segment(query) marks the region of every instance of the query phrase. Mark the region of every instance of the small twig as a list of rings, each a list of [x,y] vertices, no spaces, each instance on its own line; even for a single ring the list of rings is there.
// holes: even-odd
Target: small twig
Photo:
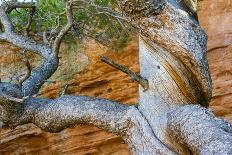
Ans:
[[[32,7],[30,11],[29,10],[29,15],[27,25],[25,26],[26,36],[30,35],[29,34],[30,29],[33,18],[33,17],[35,13],[35,7]]]
[[[66,9],[67,23],[65,27],[60,31],[58,35],[55,39],[53,47],[53,49],[56,55],[58,56],[60,45],[63,38],[68,32],[71,28],[73,24],[73,18],[72,5],[73,1],[71,0],[67,0],[66,3]]]
[[[2,98],[8,101],[14,101],[12,102],[22,103],[27,99],[30,97],[26,96],[28,97],[18,98],[17,98],[4,94],[1,90],[0,93],[0,98]]]
[[[45,83],[56,84],[57,82],[58,81],[48,80],[44,80]]]
[[[122,65],[118,64],[104,56],[99,57],[102,59],[100,60],[111,66],[125,73],[130,76],[133,81],[137,81],[144,89],[144,91],[148,90],[149,88],[148,80],[143,78],[142,76],[130,70],[126,67]]]
[[[64,96],[66,94],[68,87],[72,84],[65,84],[62,88],[62,90],[60,94],[60,96]]]
[[[43,41],[45,44],[49,44],[49,41],[47,37],[47,32],[45,30],[43,33]]]
[[[26,55],[25,56],[26,51],[24,49],[21,53],[22,57],[23,55],[23,60],[27,68],[27,71],[25,77],[21,80],[19,82],[20,85],[22,85],[22,83],[30,77],[31,73],[32,67]]]

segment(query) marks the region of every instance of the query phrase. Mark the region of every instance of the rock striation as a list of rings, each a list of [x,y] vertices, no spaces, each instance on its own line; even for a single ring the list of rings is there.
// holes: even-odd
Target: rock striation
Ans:
[[[198,9],[199,19],[202,26],[208,35],[208,49],[207,56],[209,63],[213,85],[213,97],[211,101],[210,105],[214,113],[218,116],[222,116],[226,118],[231,121],[232,121],[232,78],[232,29],[231,25],[232,19],[232,2],[229,0],[204,0],[199,3]]]

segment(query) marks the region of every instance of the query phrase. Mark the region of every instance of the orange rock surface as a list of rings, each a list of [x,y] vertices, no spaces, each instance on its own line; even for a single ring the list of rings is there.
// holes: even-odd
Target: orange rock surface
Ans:
[[[17,127],[15,130],[5,129],[2,130],[0,136],[0,154],[6,155],[21,154],[31,154],[48,155],[53,154],[57,155],[62,154],[73,155],[93,155],[97,154],[102,155],[125,155],[129,154],[128,148],[122,139],[113,134],[105,132],[97,128],[81,125],[63,131],[55,134],[47,133],[42,131],[32,124]],[[199,19],[202,26],[206,31],[209,37],[208,46],[208,52],[207,56],[209,61],[211,74],[213,81],[213,98],[210,105],[214,113],[218,116],[223,116],[232,122],[232,106],[231,102],[232,98],[232,28],[232,2],[229,0],[202,0],[199,5]],[[88,64],[84,71],[79,74],[72,75],[72,79],[65,81],[71,85],[67,90],[67,94],[86,95],[111,99],[130,104],[138,102],[138,85],[131,82],[127,75],[103,63],[99,59],[99,55],[105,55],[119,63],[127,66],[134,71],[139,72],[138,55],[138,46],[136,41],[134,41],[121,52],[107,52],[96,44],[90,44],[86,49],[86,56],[80,53],[75,57],[77,64],[84,59]],[[40,93],[40,95],[53,98],[57,97],[61,90],[61,86],[65,84],[58,82],[54,84],[47,84]],[[0,60],[2,64],[10,64],[15,61],[18,61],[18,57],[11,57],[10,62],[8,57],[3,57],[1,54]],[[12,52],[17,50],[5,44],[3,49],[8,49]],[[0,72],[1,77],[7,75],[5,71]],[[51,79],[56,81],[57,76]]]
[[[213,97],[210,105],[214,113],[218,116],[222,116],[226,118],[232,122],[232,25],[231,27],[232,19],[232,0],[205,0],[200,2],[198,9],[199,19],[202,27],[204,28],[208,35],[208,50],[207,55],[209,62],[210,69],[213,83]]]

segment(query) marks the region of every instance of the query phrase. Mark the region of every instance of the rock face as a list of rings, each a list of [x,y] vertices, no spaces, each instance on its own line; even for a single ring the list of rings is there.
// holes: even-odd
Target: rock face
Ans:
[[[91,43],[86,48],[86,56],[81,53],[74,55],[76,58],[68,61],[76,60],[76,62],[71,62],[79,65],[83,65],[83,58],[85,60],[84,64],[89,64],[81,74],[76,74],[67,81],[67,78],[63,79],[65,72],[61,71],[64,69],[69,69],[64,66],[58,69],[57,73],[50,80],[63,80],[66,82],[47,83],[40,93],[39,91],[40,96],[54,98],[58,96],[61,91],[61,85],[70,84],[66,92],[67,94],[80,95],[85,95],[111,99],[128,104],[137,103],[138,101],[138,84],[131,82],[130,78],[125,74],[100,61],[99,56],[103,55],[108,57],[121,64],[123,64],[135,72],[139,72],[138,53],[138,46],[135,40],[121,52],[114,52],[106,51],[97,44]],[[129,154],[128,148],[121,138],[113,134],[106,132],[94,127],[79,125],[73,128],[67,129],[59,133],[53,134],[44,132],[32,124],[18,127],[15,130],[3,129],[0,136],[0,154],[10,155],[11,154],[34,154],[34,153],[43,155],[46,154],[76,154],[80,155],[89,154],[106,154],[125,155]],[[2,48],[6,48],[10,50],[3,54],[6,56],[1,58],[2,66],[6,66],[9,62],[8,59],[11,59],[10,64],[16,61],[21,61],[15,56],[17,53],[17,48],[13,48],[8,45],[2,45]],[[20,70],[20,66],[23,66],[23,63],[17,63],[18,68],[16,68],[11,72]],[[6,78],[7,70],[5,69],[1,76]],[[66,64],[67,62],[61,60],[61,64]],[[62,53],[62,59],[66,56]]]
[[[137,83],[132,83],[127,75],[101,62],[98,56],[104,55],[109,57],[115,61],[128,67],[135,72],[139,72],[138,55],[138,50],[137,41],[132,41],[130,45],[120,52],[107,52],[96,44],[90,44],[86,48],[86,54],[80,53],[73,57],[61,57],[69,61],[60,61],[65,64],[69,62],[74,62],[83,68],[77,68],[67,65],[63,70],[69,69],[68,73],[73,70],[73,75],[70,77],[66,77],[65,72],[60,72],[52,77],[51,80],[62,80],[65,82],[48,83],[40,93],[40,95],[53,98],[57,97],[61,91],[61,87],[66,84],[70,85],[67,90],[67,94],[85,95],[111,99],[129,104],[138,103],[138,87]],[[67,155],[76,154],[80,155],[95,154],[104,154],[125,155],[129,154],[128,147],[120,138],[113,134],[105,132],[97,128],[81,125],[71,128],[55,134],[47,133],[42,131],[33,125],[29,124],[17,128],[13,130],[7,129],[2,130],[0,136],[0,154],[7,155],[12,154],[69,154]],[[232,95],[232,30],[231,24],[232,22],[232,2],[227,0],[205,0],[200,2],[199,6],[199,19],[201,24],[206,31],[209,37],[208,48],[208,56],[213,83],[213,98],[210,104],[213,111],[217,116],[223,116],[232,122],[232,107],[231,103]],[[0,61],[3,66],[13,63],[13,61],[19,61],[18,57],[4,57],[1,54]],[[12,53],[18,50],[7,45],[2,45],[4,49],[9,49]],[[7,73],[1,67],[0,76],[4,78]],[[19,63],[18,66],[23,65]]]
[[[214,113],[218,116],[222,116],[226,118],[232,122],[232,106],[231,102],[232,98],[232,25],[231,27],[232,19],[232,0],[205,0],[200,2],[198,9],[199,9],[199,19],[202,26],[208,34],[208,50],[207,55],[209,62],[210,69],[213,83],[213,97],[210,105]]]

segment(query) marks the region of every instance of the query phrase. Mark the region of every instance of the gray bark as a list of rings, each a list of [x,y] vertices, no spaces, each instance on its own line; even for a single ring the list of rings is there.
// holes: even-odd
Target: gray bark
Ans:
[[[47,79],[52,75],[53,75],[56,70],[58,67],[58,59],[52,48],[46,44],[38,43],[34,40],[25,36],[20,35],[14,32],[13,26],[7,14],[9,9],[10,10],[14,8],[30,8],[35,7],[34,3],[4,2],[0,7],[0,19],[5,31],[0,34],[0,39],[11,43],[27,51],[32,51],[40,55],[44,60],[42,64],[36,68],[31,71],[31,75],[22,83],[22,88],[23,96],[31,96],[37,93],[46,80]]]
[[[71,1],[66,1],[66,10],[68,22],[65,28],[61,31],[56,39],[56,44],[53,48],[46,44],[39,44],[28,38],[15,33],[7,14],[12,8],[19,7],[34,7],[34,3],[3,3],[0,7],[0,19],[4,27],[5,32],[0,34],[0,38],[24,49],[34,51],[43,57],[44,61],[38,68],[34,69],[28,79],[20,86],[15,84],[5,83],[0,83],[0,119],[7,125],[13,128],[19,125],[30,123],[34,123],[39,127],[50,132],[58,132],[64,129],[79,123],[96,126],[110,132],[112,132],[122,137],[128,144],[132,153],[140,155],[163,154],[228,154],[232,154],[232,126],[224,120],[215,118],[211,112],[203,107],[207,107],[211,97],[211,82],[207,60],[205,56],[207,38],[196,19],[194,19],[182,5],[173,0],[166,1],[146,0],[118,0],[120,7],[133,26],[138,28],[140,35],[140,58],[141,76],[148,80],[149,88],[145,92],[143,88],[140,88],[140,101],[138,107],[125,105],[110,100],[79,96],[63,96],[54,100],[38,98],[33,98],[32,95],[38,92],[43,83],[47,79],[55,72],[58,65],[58,53],[61,40],[68,31],[72,23]]]
[[[232,141],[232,125],[227,122],[223,119],[219,119],[214,117],[212,113],[208,110],[199,106],[195,105],[188,105],[175,108],[168,115],[168,131],[173,138],[178,140],[181,143],[188,146],[194,153],[199,154],[205,155],[216,154],[221,155],[228,154],[228,155],[232,154],[232,147],[231,149]]]

